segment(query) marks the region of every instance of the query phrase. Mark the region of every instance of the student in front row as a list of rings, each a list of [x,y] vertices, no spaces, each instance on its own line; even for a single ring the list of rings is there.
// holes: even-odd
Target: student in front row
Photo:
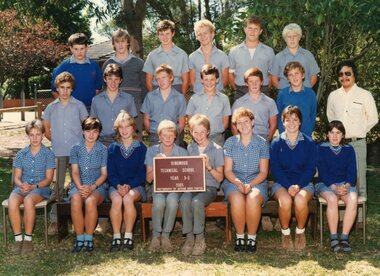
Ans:
[[[316,194],[325,199],[327,203],[327,219],[330,231],[331,249],[334,252],[342,251],[343,252],[352,252],[349,240],[349,234],[357,215],[357,208],[358,194],[355,185],[357,177],[357,173],[355,152],[352,146],[348,144],[344,144],[345,130],[342,122],[334,120],[328,124],[327,135],[328,141],[319,145],[318,150],[318,158],[317,165],[320,183],[315,184]],[[339,240],[337,235],[339,221],[338,202],[340,199],[344,201],[346,206],[343,219],[342,233]]]
[[[90,117],[82,122],[83,138],[80,143],[73,146],[70,153],[70,160],[72,176],[73,181],[70,188],[69,193],[71,201],[71,215],[76,237],[71,253],[78,253],[83,249],[84,252],[90,252],[94,250],[93,241],[93,234],[97,223],[98,217],[97,206],[101,204],[106,198],[107,194],[107,190],[105,186],[105,182],[107,178],[107,148],[98,141],[99,134],[102,130],[102,126],[98,118]],[[83,204],[85,211],[83,214]]]
[[[203,255],[206,248],[205,235],[204,231],[205,227],[205,207],[215,200],[220,183],[224,177],[223,169],[224,163],[223,152],[223,148],[208,139],[210,131],[210,123],[208,119],[205,115],[195,114],[191,119],[189,123],[190,127],[190,131],[193,138],[193,143],[188,146],[188,152],[190,156],[201,156],[205,159],[206,179],[206,191],[197,193],[183,193],[180,199],[180,205],[183,223],[183,233],[186,234],[186,240],[182,248],[183,255]]]
[[[42,144],[45,130],[41,120],[34,120],[27,123],[25,130],[29,139],[30,145],[20,150],[16,155],[13,165],[14,174],[12,181],[16,187],[12,192],[9,198],[9,217],[14,235],[15,239],[15,243],[11,246],[11,251],[16,254],[25,254],[33,251],[32,236],[35,219],[35,205],[41,201],[50,197],[50,184],[53,178],[55,165],[54,156],[53,152],[51,151]],[[24,237],[22,237],[20,208],[20,204],[24,204]]]
[[[240,107],[234,111],[232,118],[232,122],[236,127],[239,133],[238,135],[230,137],[226,142],[224,146],[224,173],[226,178],[222,185],[226,200],[231,204],[231,215],[236,231],[236,238],[234,250],[239,252],[246,251],[252,253],[256,252],[256,241],[257,231],[261,217],[261,209],[268,199],[268,184],[266,179],[268,174],[269,158],[269,147],[267,141],[262,137],[257,135],[252,131],[254,124],[254,116],[251,110],[244,107]],[[245,238],[245,229],[246,225],[248,230],[247,242]]]
[[[317,156],[317,148],[315,143],[311,138],[300,131],[300,127],[302,123],[302,115],[300,109],[296,106],[287,106],[282,113],[282,122],[286,130],[272,141],[270,149],[270,162],[271,172],[276,182],[272,185],[272,195],[279,204],[278,214],[281,226],[282,238],[282,247],[287,250],[302,250],[306,247],[305,228],[309,212],[308,203],[312,198],[314,193],[314,186],[311,182],[315,172]],[[292,204],[294,202],[296,222],[296,231],[294,245],[291,235],[290,227]]]
[[[110,187],[109,193],[112,204],[110,212],[110,217],[113,230],[113,236],[110,251],[115,252],[121,250],[126,251],[133,250],[134,247],[132,233],[136,218],[136,213],[135,202],[140,200],[145,201],[146,197],[145,188],[146,168],[144,163],[147,149],[143,143],[138,141],[136,132],[137,128],[135,121],[128,113],[122,110],[117,117],[114,126],[116,134],[116,142],[110,145],[108,152],[108,159],[107,163],[108,179]],[[125,231],[123,239],[121,236],[121,226],[124,219]]]
[[[153,192],[152,220],[153,230],[153,237],[149,249],[151,251],[156,252],[161,249],[165,252],[172,252],[173,248],[171,243],[169,237],[174,225],[178,208],[178,204],[181,193],[173,192],[167,193]],[[153,160],[157,155],[158,157],[187,156],[188,154],[186,150],[178,146],[174,143],[177,133],[177,129],[174,122],[167,120],[163,120],[159,125],[157,130],[161,143],[148,148],[145,161],[147,173],[146,176],[146,180],[150,183],[154,181],[153,174]]]
[[[185,97],[172,86],[174,76],[172,67],[166,64],[162,64],[156,68],[155,73],[156,80],[159,87],[153,91],[148,93],[141,108],[141,112],[144,113],[144,124],[145,130],[149,132],[149,145],[151,146],[159,144],[158,126],[162,120],[169,120],[176,123],[177,131],[177,139],[176,143],[178,146],[182,142],[179,137],[183,137],[182,134],[185,126],[186,104]]]

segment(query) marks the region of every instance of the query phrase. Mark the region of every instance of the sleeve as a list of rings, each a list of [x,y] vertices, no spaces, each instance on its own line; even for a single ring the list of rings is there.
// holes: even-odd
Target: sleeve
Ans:
[[[329,162],[325,159],[329,158],[327,152],[324,151],[324,147],[320,145],[319,147],[318,145],[318,150],[317,155],[318,155],[317,159],[317,163],[318,175],[321,182],[322,182],[327,186],[331,186],[329,185],[334,184],[334,182],[329,176],[329,171],[328,167]]]
[[[179,116],[186,116],[186,110],[187,106],[186,105],[186,101],[185,97],[181,94],[180,95],[180,99],[181,99],[180,101]]]
[[[181,70],[181,74],[183,74],[189,72],[189,59],[187,54],[185,54],[187,53],[183,51],[182,60],[182,64],[183,66]]]
[[[90,116],[94,117],[98,117],[98,114],[96,104],[96,95],[92,100],[90,112]]]
[[[143,67],[143,72],[148,73],[153,75],[154,73],[154,66],[152,62],[152,53],[151,51],[148,55]]]
[[[150,147],[147,150],[145,158],[145,165],[148,166],[153,167],[154,150],[154,146]]]
[[[270,118],[279,114],[279,113],[276,103],[273,99],[269,98],[270,99],[269,104],[269,116]]]
[[[224,95],[223,100],[223,116],[230,116],[231,114],[231,108],[230,103],[228,97],[223,94],[221,95]]]
[[[236,65],[234,57],[234,52],[232,48],[228,56],[229,66],[231,71],[235,71],[236,69]]]
[[[146,113],[150,115],[151,115],[150,112],[151,108],[150,107],[150,98],[149,93],[145,98],[141,107],[141,110],[140,111],[145,114]],[[152,93],[151,91],[150,93]]]
[[[271,47],[268,54],[269,61],[269,65],[268,68],[269,68],[268,72],[269,74],[271,70],[271,66],[272,66],[275,59],[275,56],[274,51]]]
[[[310,76],[313,75],[315,75],[319,73],[320,71],[320,69],[313,54],[310,52],[309,51],[308,60],[309,65],[310,73],[309,71]]]
[[[23,157],[22,150],[18,151],[14,160],[13,161],[13,168],[15,168],[22,169],[23,165]]]
[[[282,120],[283,102],[282,104],[283,93],[281,89],[280,91],[277,98],[277,102],[278,118],[277,122],[278,126],[278,130],[280,134],[285,131],[283,125]]]
[[[302,187],[304,187],[308,185],[312,180],[315,174],[316,163],[317,159],[317,147],[315,142],[311,140],[306,140],[305,136],[304,135],[305,140],[304,141],[306,142],[304,146],[306,147],[305,154],[306,154],[305,159],[306,163],[303,169],[299,179],[298,184]]]
[[[129,101],[127,109],[129,114],[133,117],[134,117],[134,118],[138,116],[138,115],[135,103],[133,97],[131,97],[133,96],[129,97]]]
[[[78,156],[79,145],[75,145],[71,148],[70,153],[69,163],[72,164],[77,164],[79,163]]]
[[[335,92],[331,92],[328,97],[326,110],[326,114],[329,122],[332,122],[330,121],[334,120],[335,116],[334,112],[333,99],[334,95],[332,94]]]
[[[195,57],[194,59],[195,52],[195,51],[189,55],[189,70],[196,70],[195,64],[194,61]]]
[[[107,160],[108,156],[107,147],[105,147],[105,146],[101,144],[102,152],[102,156],[101,165],[102,167],[106,167],[107,165]]]
[[[119,176],[118,175],[117,160],[115,160],[115,151],[116,145],[112,143],[108,149],[107,162],[107,169],[108,181],[110,185],[111,186],[115,188],[116,188],[118,184],[120,184]]]
[[[279,59],[280,59],[278,55],[280,54],[277,54],[274,58],[271,66],[269,71],[272,76],[274,76],[279,77],[280,75],[280,70]]]
[[[51,113],[51,104],[48,104],[46,108],[43,113],[42,118],[43,120],[51,122],[50,121],[52,120],[50,119]]]
[[[147,151],[145,146],[140,143],[139,154],[137,162],[138,162],[137,166],[136,167],[136,174],[134,178],[130,181],[129,185],[133,188],[140,186],[142,186],[145,184],[146,174],[146,167],[144,163],[145,157]]]
[[[262,159],[270,159],[269,149],[269,145],[267,141],[263,141],[262,146],[260,148],[260,154],[259,158]]]
[[[365,109],[367,120],[367,132],[369,132],[378,122],[378,114],[376,106],[376,104],[372,95],[369,91],[368,93],[368,97],[366,97],[365,105]]]
[[[279,138],[278,138],[272,142],[270,148],[270,168],[276,182],[283,186],[284,188],[288,189],[292,184],[284,172],[282,168],[280,158],[280,154],[284,154],[281,149],[281,142]]]
[[[350,144],[348,147],[348,156],[347,160],[346,160],[348,164],[347,163],[346,178],[346,182],[350,183],[352,187],[353,186],[356,186],[357,174],[356,157],[355,152],[352,146]]]
[[[229,67],[229,59],[227,55],[223,52],[221,52],[223,57],[222,56],[221,63],[221,68],[222,70]]]
[[[234,138],[235,140],[234,136],[233,136],[228,139],[227,140],[224,145],[223,149],[223,153],[225,157],[228,157],[232,159],[233,140]]]
[[[46,169],[52,169],[56,168],[55,157],[54,153],[51,150],[47,148],[47,152],[46,165]]]
[[[310,89],[311,99],[310,97],[311,102],[310,111],[310,118],[311,128],[311,132],[315,129],[315,125],[317,112],[317,100],[316,95],[314,91],[315,90]]]
[[[186,115],[188,115],[193,116],[195,113],[196,108],[195,106],[193,97],[197,95],[195,93],[190,99],[188,105],[187,104]]]
[[[223,148],[217,148],[215,151],[214,161],[214,165],[215,167],[219,167],[224,166],[224,159],[223,152]]]
[[[79,104],[80,113],[80,117],[82,121],[83,120],[87,118],[88,116],[88,112],[85,106],[81,101]]]

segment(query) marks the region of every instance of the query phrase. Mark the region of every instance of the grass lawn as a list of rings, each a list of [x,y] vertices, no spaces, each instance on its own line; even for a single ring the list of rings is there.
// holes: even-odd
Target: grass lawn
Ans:
[[[261,230],[258,234],[258,250],[256,254],[234,253],[231,244],[224,243],[224,232],[215,226],[215,221],[207,222],[207,240],[208,248],[206,254],[201,257],[185,257],[181,255],[180,249],[184,239],[181,234],[181,229],[178,222],[173,235],[173,243],[177,250],[171,254],[148,253],[148,243],[142,243],[139,231],[135,235],[136,249],[131,253],[108,253],[109,246],[112,236],[110,232],[103,236],[95,236],[95,251],[90,254],[81,253],[74,255],[69,252],[75,235],[71,235],[59,244],[56,237],[49,237],[49,246],[45,249],[43,234],[43,217],[38,215],[34,237],[35,250],[33,254],[25,256],[10,255],[4,246],[3,235],[0,236],[0,275],[54,275],[58,274],[73,275],[208,275],[310,275],[318,274],[349,275],[359,274],[364,275],[380,275],[380,170],[370,171],[368,176],[369,198],[367,228],[367,244],[363,246],[361,231],[353,231],[351,238],[354,253],[348,254],[335,254],[329,251],[328,244],[328,230],[324,234],[324,246],[320,248],[319,239],[313,241],[309,230],[307,234],[308,240],[307,250],[300,253],[294,252],[288,253],[281,250],[281,237],[279,232],[265,232]],[[0,159],[0,200],[7,198],[10,192],[11,162],[7,159]],[[12,239],[11,230],[8,239]]]

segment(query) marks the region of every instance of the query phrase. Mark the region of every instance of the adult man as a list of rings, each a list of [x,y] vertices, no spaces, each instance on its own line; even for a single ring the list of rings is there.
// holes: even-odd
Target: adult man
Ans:
[[[349,143],[354,147],[357,163],[358,180],[357,184],[359,195],[367,197],[366,176],[366,155],[367,151],[366,134],[378,123],[378,114],[375,102],[371,93],[357,86],[356,83],[358,76],[357,67],[353,61],[347,60],[338,64],[337,71],[338,79],[342,87],[330,93],[327,104],[327,116],[329,121],[338,120],[342,122],[346,130],[345,142]],[[359,214],[359,223],[361,219]]]
[[[188,88],[189,74],[189,66],[188,57],[185,51],[176,46],[173,42],[173,38],[175,34],[175,24],[169,20],[161,20],[157,26],[157,35],[161,43],[159,47],[150,52],[144,65],[143,70],[146,74],[146,86],[148,91],[152,91],[158,87],[156,80],[154,80],[154,75],[156,68],[162,64],[169,64],[173,70],[174,74],[173,86],[176,90],[182,92],[185,96]]]
[[[263,32],[262,23],[260,19],[254,16],[249,16],[244,23],[244,31],[246,35],[246,40],[242,43],[232,48],[229,54],[229,61],[230,65],[229,76],[229,81],[231,85],[235,90],[235,100],[239,98],[248,92],[248,89],[244,81],[244,73],[249,69],[253,67],[258,67],[263,74],[264,79],[261,91],[267,95],[269,95],[270,88],[271,86],[269,70],[275,56],[272,48],[260,42],[259,37],[262,32]]]

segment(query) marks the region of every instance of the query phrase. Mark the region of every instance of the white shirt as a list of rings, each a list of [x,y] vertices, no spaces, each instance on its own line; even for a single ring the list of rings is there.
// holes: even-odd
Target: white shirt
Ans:
[[[330,93],[327,103],[327,116],[330,123],[333,120],[338,120],[342,122],[346,131],[345,138],[365,138],[367,133],[371,130],[371,128],[377,124],[378,120],[378,114],[374,98],[370,92],[359,87],[355,84],[347,93],[342,87]]]

